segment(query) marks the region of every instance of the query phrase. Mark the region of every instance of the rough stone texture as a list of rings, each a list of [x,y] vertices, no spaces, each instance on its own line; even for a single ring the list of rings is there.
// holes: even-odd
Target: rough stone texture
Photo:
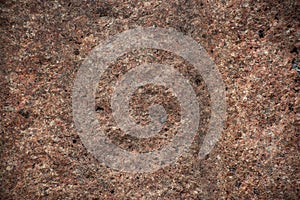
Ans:
[[[197,1],[88,1],[2,1],[0,22],[1,30],[1,93],[0,97],[1,113],[1,163],[0,167],[1,181],[1,199],[179,199],[298,199],[300,194],[299,148],[300,114],[299,78],[296,71],[291,69],[291,63],[294,58],[299,58],[300,38],[299,24],[300,2],[295,0],[279,1]],[[71,105],[72,84],[77,71],[86,55],[102,40],[110,36],[138,26],[171,27],[190,36],[205,48],[220,70],[227,89],[227,121],[222,137],[214,149],[205,160],[196,159],[198,141],[196,140],[189,154],[185,155],[175,164],[151,174],[130,174],[114,171],[98,162],[83,146],[73,125]],[[162,62],[167,61],[175,66],[181,59],[164,52],[149,50],[130,53],[112,66],[111,70],[99,85],[99,102],[98,112],[106,112],[108,108],[104,101],[103,108],[100,100],[109,97],[109,83],[105,86],[105,81],[113,81],[115,74],[122,75],[123,71],[117,68],[124,62],[129,66],[136,63],[157,59]],[[143,97],[143,92],[148,96],[146,89],[132,98],[133,112],[137,120],[147,120],[146,112],[147,102]],[[171,94],[160,96],[162,88],[152,87],[156,100],[171,102],[170,112],[174,111],[169,122],[170,127],[176,125],[177,105]],[[199,92],[200,102],[204,102],[207,94],[201,78],[188,73]],[[136,146],[131,146],[118,137],[116,143],[126,148],[141,151],[146,148],[141,142]],[[99,122],[109,125],[109,113],[106,120],[99,113]]]

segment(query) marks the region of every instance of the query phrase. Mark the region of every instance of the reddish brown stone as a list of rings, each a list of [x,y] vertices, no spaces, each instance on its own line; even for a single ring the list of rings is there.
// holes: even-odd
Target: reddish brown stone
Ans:
[[[1,115],[1,162],[0,167],[1,191],[1,199],[93,199],[274,199],[296,199],[299,194],[299,151],[300,115],[299,78],[296,71],[291,69],[291,63],[294,58],[299,58],[299,1],[221,1],[217,2],[203,1],[110,1],[101,2],[91,1],[26,1],[21,2],[7,1],[1,3],[1,64],[0,71],[1,93],[0,97]],[[205,48],[220,70],[227,89],[227,119],[224,131],[220,140],[212,152],[203,160],[196,159],[200,140],[196,140],[188,154],[183,156],[177,163],[151,174],[130,174],[114,171],[100,163],[85,149],[74,127],[72,119],[72,86],[76,73],[81,63],[93,47],[108,37],[138,26],[171,27],[190,36]],[[209,104],[206,100],[205,84],[180,58],[165,52],[149,50],[129,53],[113,64],[99,86],[103,94],[99,94],[99,122],[109,127],[113,127],[110,117],[108,101],[111,83],[136,63],[155,61],[166,62],[175,67],[180,63],[184,66],[182,70],[199,93],[199,102],[202,102],[204,117],[209,114]],[[152,88],[157,94],[154,101],[171,102],[169,128],[176,126],[177,114],[177,105],[170,94],[162,95],[161,88]],[[145,142],[129,144],[124,136],[115,141],[119,145],[132,150],[143,151],[160,145],[160,137],[151,143]],[[145,115],[147,102],[142,96],[147,94],[146,88],[143,95],[137,93],[131,102],[139,106],[131,112],[136,116],[135,120],[148,120]],[[168,133],[165,138],[161,138],[162,144],[173,135]],[[127,68],[121,68],[124,62]]]

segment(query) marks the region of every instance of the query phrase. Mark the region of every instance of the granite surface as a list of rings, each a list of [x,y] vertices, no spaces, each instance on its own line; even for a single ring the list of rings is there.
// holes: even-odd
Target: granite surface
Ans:
[[[225,1],[176,0],[162,1],[157,0],[147,1],[67,1],[24,1],[1,1],[0,29],[1,33],[0,100],[1,115],[0,126],[1,136],[0,193],[1,199],[299,199],[300,193],[299,145],[300,121],[300,78],[295,70],[291,68],[293,59],[299,59],[300,39],[300,2],[296,0],[276,1],[235,0]],[[200,140],[196,138],[189,152],[181,157],[176,163],[152,173],[131,174],[112,170],[94,158],[83,145],[75,129],[72,117],[72,88],[74,79],[82,61],[95,46],[110,36],[132,28],[150,26],[167,28],[171,27],[191,37],[204,47],[218,67],[226,86],[227,118],[221,138],[211,153],[203,161],[197,158],[198,148]],[[209,98],[205,84],[200,75],[193,71],[193,67],[177,56],[160,50],[146,49],[126,54],[111,65],[99,83],[95,109],[98,114],[99,123],[105,127],[109,138],[126,150],[144,152],[164,145],[172,136],[178,124],[179,106],[176,98],[162,87],[147,85],[135,93],[130,104],[136,121],[142,124],[149,121],[147,110],[150,102],[159,102],[164,105],[169,116],[164,136],[142,141],[136,141],[117,131],[112,131],[115,125],[110,111],[109,100],[111,89],[117,79],[138,63],[153,62],[167,63],[177,69],[190,79],[202,107],[202,129],[198,131],[204,134],[210,110]]]

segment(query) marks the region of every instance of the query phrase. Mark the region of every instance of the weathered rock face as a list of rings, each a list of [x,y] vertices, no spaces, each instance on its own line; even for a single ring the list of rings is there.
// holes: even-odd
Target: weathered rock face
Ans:
[[[1,111],[1,198],[6,199],[64,198],[135,199],[218,199],[222,198],[235,199],[296,199],[299,194],[299,158],[300,106],[299,88],[300,80],[296,70],[291,70],[292,60],[299,59],[299,1],[272,1],[272,3],[251,1],[241,3],[236,1],[222,1],[215,3],[195,0],[182,2],[176,1],[127,1],[123,2],[115,1],[45,1],[41,2],[31,1],[14,2],[10,1],[1,3],[1,65],[0,69],[1,91],[0,99]],[[152,26],[167,28],[171,27],[191,37],[205,48],[220,71],[226,88],[227,118],[222,136],[213,150],[205,159],[199,160],[197,156],[203,137],[196,138],[188,153],[182,156],[176,163],[150,174],[131,174],[114,171],[96,160],[83,145],[74,126],[72,115],[72,88],[76,73],[84,59],[95,46],[110,36],[139,26],[146,27]],[[143,49],[125,54],[110,66],[99,83],[95,101],[98,120],[110,140],[124,149],[135,152],[145,152],[165,146],[176,133],[180,117],[180,106],[174,95],[162,86],[146,85],[135,92],[130,101],[131,114],[134,120],[142,125],[149,123],[149,107],[153,102],[163,105],[168,115],[163,132],[151,139],[141,140],[125,134],[117,128],[111,114],[110,99],[115,83],[129,70],[143,63],[165,63],[175,68],[189,80],[199,100],[200,109],[199,136],[205,135],[210,114],[210,98],[204,81],[191,64],[178,56],[166,51],[151,49]]]

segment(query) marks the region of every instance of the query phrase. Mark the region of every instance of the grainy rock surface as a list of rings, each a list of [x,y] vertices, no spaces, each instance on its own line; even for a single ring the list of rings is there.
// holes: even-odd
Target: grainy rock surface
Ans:
[[[294,58],[299,58],[300,39],[300,4],[298,0],[276,1],[200,1],[196,0],[178,1],[136,1],[33,1],[2,1],[0,22],[1,30],[1,66],[0,70],[1,140],[0,191],[1,199],[297,199],[300,195],[299,143],[300,123],[300,80],[296,71],[291,69],[291,63]],[[75,129],[72,117],[72,84],[82,61],[99,42],[113,35],[138,26],[171,27],[191,37],[205,48],[220,71],[226,87],[227,117],[223,135],[213,150],[204,160],[197,159],[198,140],[196,138],[189,153],[183,156],[177,163],[150,174],[131,174],[114,171],[97,161],[84,147]],[[118,78],[137,63],[154,62],[166,63],[180,70],[190,80],[197,94],[202,107],[203,127],[199,132],[204,134],[209,114],[209,98],[203,79],[181,58],[168,52],[149,49],[139,51],[128,53],[112,64],[99,84],[95,108],[98,113],[99,122],[106,127],[109,138],[124,148],[133,151],[147,151],[165,144],[171,137],[178,124],[178,104],[175,98],[161,87],[148,85],[136,92],[131,101],[132,114],[139,123],[147,123],[148,118],[147,111],[150,101],[156,101],[169,106],[166,110],[169,114],[165,136],[149,141],[135,141],[130,143],[127,136],[119,132],[110,133],[114,125],[109,105],[110,89]]]

